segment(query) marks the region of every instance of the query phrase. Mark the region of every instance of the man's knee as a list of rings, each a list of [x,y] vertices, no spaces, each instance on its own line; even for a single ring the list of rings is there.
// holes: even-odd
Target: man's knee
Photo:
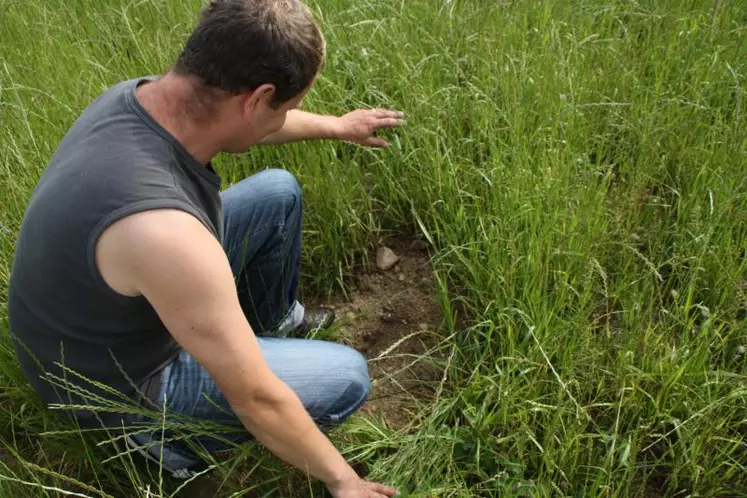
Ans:
[[[334,366],[337,377],[344,380],[339,397],[333,407],[325,418],[324,422],[331,425],[336,425],[344,421],[361,407],[369,395],[371,388],[370,378],[365,357],[357,351],[346,346],[341,346]]]
[[[298,181],[292,173],[282,169],[270,169],[261,173],[266,176],[266,187],[274,198],[286,205],[286,214],[291,215],[290,211],[296,208],[300,209],[302,200],[302,190]]]

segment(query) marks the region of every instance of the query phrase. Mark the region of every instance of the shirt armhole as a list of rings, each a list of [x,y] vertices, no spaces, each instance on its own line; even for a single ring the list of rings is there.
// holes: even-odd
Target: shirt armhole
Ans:
[[[86,248],[87,252],[87,263],[92,277],[96,283],[101,289],[114,294],[120,297],[128,297],[119,293],[110,287],[101,274],[96,263],[95,256],[95,251],[98,240],[105,230],[116,222],[128,216],[141,212],[150,210],[167,209],[175,209],[183,211],[193,216],[201,222],[208,230],[212,234],[217,237],[214,230],[199,212],[194,207],[183,201],[174,199],[160,199],[156,200],[147,200],[128,205],[114,211],[100,221],[94,228],[90,234],[88,239]]]

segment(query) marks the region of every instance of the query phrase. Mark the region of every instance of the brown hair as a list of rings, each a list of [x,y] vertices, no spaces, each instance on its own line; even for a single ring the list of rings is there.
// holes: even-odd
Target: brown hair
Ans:
[[[288,100],[298,95],[309,86],[324,63],[326,52],[324,37],[309,8],[299,0],[213,0],[202,11],[201,19],[189,38],[173,69],[176,74],[197,77],[205,88],[235,94],[253,90],[263,84],[272,84],[276,88],[272,104],[277,107]]]

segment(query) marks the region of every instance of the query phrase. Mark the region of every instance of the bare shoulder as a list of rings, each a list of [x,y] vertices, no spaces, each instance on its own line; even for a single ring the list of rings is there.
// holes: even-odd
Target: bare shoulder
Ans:
[[[234,279],[228,259],[221,245],[202,223],[190,214],[176,210],[153,210],[130,216],[114,224],[100,237],[96,247],[97,264],[103,278],[114,291],[131,296],[143,296],[151,305],[170,334],[186,350],[211,374],[228,398],[241,401],[247,394],[274,384],[272,372],[263,361],[258,343],[240,306]],[[244,377],[235,377],[239,370],[252,373]]]
[[[200,221],[193,216],[183,211],[175,209],[157,209],[140,212],[121,219],[114,223],[103,232],[96,243],[95,254],[96,265],[104,281],[117,293],[128,296],[137,296],[141,294],[133,271],[144,265],[151,267],[160,265],[168,261],[174,264],[179,264],[179,260],[196,257],[202,246],[218,243]]]

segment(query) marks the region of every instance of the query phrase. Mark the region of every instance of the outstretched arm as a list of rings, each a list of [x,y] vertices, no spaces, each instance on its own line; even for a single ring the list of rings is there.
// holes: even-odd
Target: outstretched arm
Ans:
[[[321,115],[294,109],[288,112],[285,124],[280,130],[266,137],[259,143],[263,145],[278,144],[308,140],[323,139],[333,139],[347,141],[373,147],[388,147],[388,142],[374,135],[378,130],[398,127],[404,124],[404,114],[400,112],[382,109],[358,109],[338,117]]]

